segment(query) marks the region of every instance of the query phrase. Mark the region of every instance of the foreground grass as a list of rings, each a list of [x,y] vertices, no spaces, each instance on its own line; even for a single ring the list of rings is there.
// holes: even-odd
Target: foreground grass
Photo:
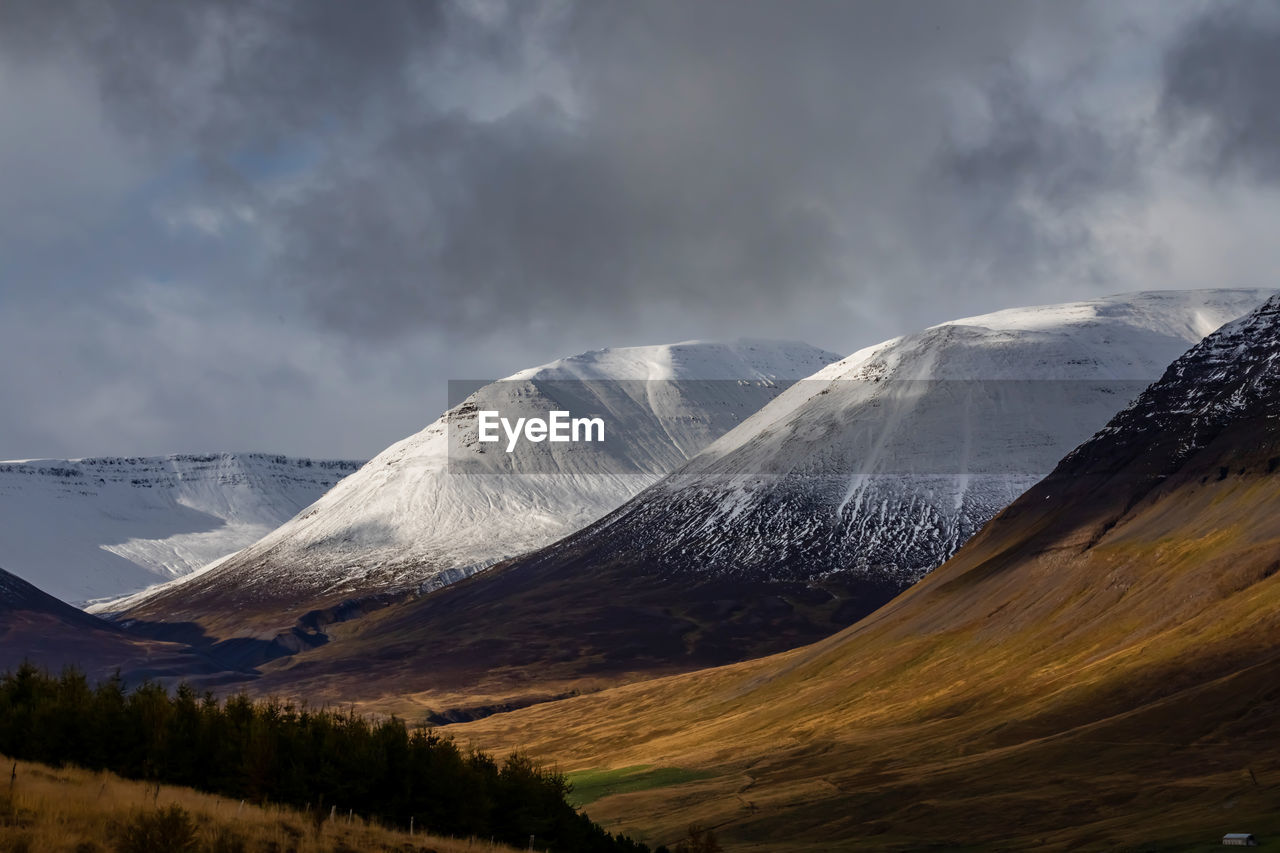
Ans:
[[[394,830],[370,824],[356,815],[315,815],[283,807],[260,807],[179,787],[150,785],[123,779],[112,774],[69,768],[57,769],[34,763],[2,759],[0,779],[0,850],[16,853],[138,851],[207,853],[354,853],[358,851],[383,851],[387,853],[507,853],[514,848],[478,840],[452,839]],[[125,830],[176,805],[188,813],[195,830],[192,845],[184,847],[153,841],[151,846],[129,846]]]
[[[654,767],[650,765],[636,765],[612,770],[594,769],[566,774],[573,788],[568,800],[577,808],[607,796],[668,787],[705,778],[711,774],[706,772],[673,767]]]

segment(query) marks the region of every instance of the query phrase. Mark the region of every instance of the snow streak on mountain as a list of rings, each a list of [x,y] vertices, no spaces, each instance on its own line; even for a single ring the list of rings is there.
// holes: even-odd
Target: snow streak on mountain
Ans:
[[[361,464],[353,461],[300,459],[264,454],[212,454],[133,458],[118,457],[71,460],[36,460],[0,462],[0,565],[58,598],[75,603],[132,592],[183,575],[245,547],[297,513]]]

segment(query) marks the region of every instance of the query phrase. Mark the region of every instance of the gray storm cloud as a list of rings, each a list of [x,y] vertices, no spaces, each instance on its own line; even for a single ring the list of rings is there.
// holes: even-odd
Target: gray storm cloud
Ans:
[[[0,391],[26,403],[25,413],[0,416],[0,456],[231,447],[363,455],[430,420],[449,379],[495,375],[593,346],[743,335],[789,337],[844,351],[964,313],[1148,287],[1256,285],[1271,256],[1196,245],[1197,215],[1223,220],[1223,180],[1247,193],[1250,216],[1275,202],[1248,179],[1275,175],[1276,16],[1260,5],[1183,3],[583,2],[23,2],[0,0],[0,161],[8,191],[0,196],[0,308],[10,350],[29,355],[0,375]],[[352,417],[352,394],[363,395],[365,422]]]
[[[1280,110],[1276,109],[1280,80],[1280,8],[1272,3],[1257,2],[1242,4],[1223,4],[1211,7],[1184,29],[1167,54],[1162,113],[1167,125],[1199,135],[1196,150],[1202,164],[1219,173],[1243,171],[1246,177],[1259,177],[1272,181],[1280,178]]]
[[[931,5],[929,12],[885,4],[585,4],[570,10],[552,35],[552,50],[573,84],[559,99],[549,93],[497,119],[478,120],[459,111],[400,117],[360,156],[348,156],[280,210],[285,267],[327,321],[347,329],[386,334],[425,322],[468,331],[541,313],[568,325],[663,305],[704,313],[775,315],[798,302],[869,299],[886,279],[917,297],[944,278],[957,284],[956,253],[1016,248],[1022,257],[1103,186],[1119,159],[1107,142],[1043,118],[1025,92],[1011,117],[1008,103],[995,94],[988,137],[959,150],[947,145],[949,87],[1012,74],[995,58],[1011,56],[1030,23],[1061,14],[1059,7],[1004,3]],[[1016,293],[1031,259],[1002,254],[997,267],[1008,279],[972,282]],[[1015,220],[1001,209],[1013,194],[1039,198],[1043,209]],[[976,219],[968,207],[975,197],[989,209]],[[911,220],[918,232],[884,236]]]

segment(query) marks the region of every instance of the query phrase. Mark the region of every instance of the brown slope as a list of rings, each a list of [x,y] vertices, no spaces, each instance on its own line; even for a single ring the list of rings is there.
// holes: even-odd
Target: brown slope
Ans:
[[[1236,829],[1280,832],[1280,573],[1280,398],[1277,394],[1280,306],[1275,306],[1189,353],[1136,405],[991,523],[952,560],[878,612],[833,638],[783,655],[540,706],[458,727],[457,733],[487,746],[523,745],[572,769],[653,764],[711,771],[713,778],[592,803],[592,816],[668,839],[690,820],[718,825],[736,849],[907,849],[958,842],[1001,848],[1173,849]]]
[[[1091,546],[1105,515],[1054,540],[1034,528],[1045,516],[1005,519],[1004,536],[1029,533],[1024,548],[986,537],[883,610],[836,638],[785,655],[548,705],[463,726],[458,734],[489,746],[525,746],[570,768],[651,764],[714,770],[717,780],[592,806],[594,818],[626,817],[633,829],[674,831],[691,820],[725,825],[731,841],[800,839],[822,845],[880,835],[909,844],[957,840],[1020,843],[1075,827],[1066,840],[1103,846],[1159,840],[1170,810],[1202,820],[1231,799],[1261,809],[1280,797],[1280,584],[1274,571],[1280,554],[1280,492],[1263,459],[1245,472],[1217,481],[1218,459],[1188,472],[1188,480],[1139,507]]]
[[[76,667],[93,679],[107,677],[118,670],[129,682],[152,678],[175,678],[199,675],[211,676],[220,669],[185,646],[131,635],[119,627],[70,606],[10,573],[0,570],[0,671],[11,671],[26,662],[55,673],[66,667]]]
[[[821,585],[753,582],[727,578],[665,577],[594,551],[568,555],[564,549],[547,549],[454,585],[426,597],[380,610],[348,623],[327,626],[330,643],[263,665],[264,675],[251,686],[252,691],[307,696],[310,700],[359,701],[403,712],[443,714],[439,719],[461,719],[610,685],[757,657],[812,642],[850,624],[892,597],[898,587],[836,581]]]

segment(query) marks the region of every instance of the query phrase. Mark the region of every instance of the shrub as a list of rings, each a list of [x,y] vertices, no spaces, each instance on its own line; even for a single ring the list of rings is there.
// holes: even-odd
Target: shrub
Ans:
[[[208,847],[209,853],[246,853],[247,843],[243,836],[231,829],[222,826],[217,832]]]
[[[680,841],[673,849],[673,853],[723,853],[723,849],[720,845],[713,831],[695,824],[690,826],[686,838]]]
[[[119,831],[115,846],[117,853],[193,853],[197,849],[195,824],[186,810],[175,804],[164,809],[140,812]]]

